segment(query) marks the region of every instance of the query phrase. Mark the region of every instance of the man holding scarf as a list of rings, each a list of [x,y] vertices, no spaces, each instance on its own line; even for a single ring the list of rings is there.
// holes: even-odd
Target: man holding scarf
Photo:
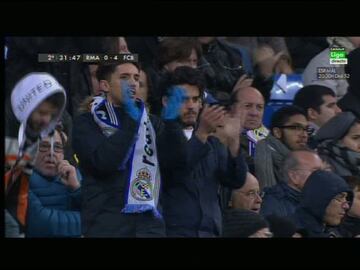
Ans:
[[[161,180],[160,169],[181,166],[181,161],[184,154],[182,144],[183,138],[178,135],[181,131],[177,124],[172,120],[176,117],[183,100],[183,93],[179,92],[170,98],[172,106],[167,107],[164,111],[164,123],[148,114],[142,102],[134,97],[139,88],[139,67],[134,63],[100,65],[97,71],[97,75],[103,95],[94,97],[88,107],[88,111],[78,116],[74,121],[73,140],[73,147],[79,160],[79,165],[84,178],[83,186],[82,223],[82,232],[85,237],[161,237],[165,235],[165,230],[158,203]]]

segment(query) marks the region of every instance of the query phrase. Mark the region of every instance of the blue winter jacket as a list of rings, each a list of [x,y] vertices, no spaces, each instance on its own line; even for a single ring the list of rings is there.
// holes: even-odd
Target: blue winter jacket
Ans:
[[[343,178],[331,172],[323,171],[316,171],[310,175],[310,176],[306,182],[302,191],[302,195],[299,206],[296,210],[295,214],[293,217],[298,229],[305,230],[308,237],[329,237],[329,234],[323,220],[324,218],[326,208],[335,196],[343,192],[348,192],[348,201],[352,201],[353,194],[350,188]]]
[[[81,233],[80,211],[81,199],[81,188],[71,192],[60,180],[59,177],[55,177],[51,178],[42,176],[40,173],[34,170],[30,178],[29,196],[28,207],[27,222],[26,237],[80,237]]]
[[[291,188],[288,184],[282,181],[274,186],[270,187],[266,187],[264,190],[265,193],[261,207],[260,213],[264,216],[268,216],[273,214],[282,217],[290,216],[294,214],[296,208],[299,204],[301,192]]]

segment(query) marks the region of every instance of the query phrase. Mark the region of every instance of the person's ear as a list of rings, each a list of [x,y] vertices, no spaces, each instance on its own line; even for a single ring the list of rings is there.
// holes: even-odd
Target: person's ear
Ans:
[[[282,138],[282,132],[280,128],[276,127],[274,127],[272,131],[273,131],[273,134],[275,138],[280,139]]]
[[[309,121],[313,121],[317,119],[319,115],[319,113],[315,110],[312,108],[308,108],[307,113],[308,119]]]
[[[168,98],[167,96],[163,96],[162,99],[162,106],[165,107],[167,106]]]
[[[100,80],[99,82],[99,86],[102,91],[106,93],[109,93],[110,89],[110,85],[108,81],[106,80]]]
[[[292,170],[289,170],[287,173],[289,178],[291,181],[292,182],[298,187],[300,182],[299,183],[298,174],[297,175],[296,171]]]

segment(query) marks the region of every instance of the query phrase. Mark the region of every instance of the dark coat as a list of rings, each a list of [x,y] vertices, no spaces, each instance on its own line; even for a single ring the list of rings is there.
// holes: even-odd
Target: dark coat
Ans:
[[[338,103],[338,105],[342,110],[343,111],[349,111],[353,112],[360,120],[360,94],[357,96],[352,93],[350,89],[348,91],[344,96]]]
[[[299,204],[301,194],[302,193],[292,188],[285,182],[282,181],[274,186],[270,187],[266,187],[264,190],[265,194],[263,200],[260,213],[264,216],[268,216],[273,214],[281,217],[292,216],[295,212],[296,208]]]
[[[73,147],[78,157],[80,169],[84,179],[83,184],[82,214],[83,235],[90,237],[127,237],[164,236],[165,229],[163,220],[155,217],[150,213],[136,214],[126,214],[120,213],[125,204],[125,194],[127,190],[127,181],[130,172],[128,164],[122,171],[118,169],[131,152],[137,136],[137,125],[120,107],[118,111],[122,128],[109,137],[105,136],[98,125],[94,121],[91,113],[85,113],[78,116],[74,121],[73,138]],[[168,122],[164,124],[158,119],[151,117],[151,121],[157,136],[158,156],[161,171],[166,168],[181,166],[181,146],[176,145],[177,131],[182,132],[176,123]]]
[[[81,201],[81,188],[71,192],[61,181],[58,177],[54,177],[50,178],[42,176],[35,169],[30,178],[29,204],[27,220],[26,237],[81,237],[80,207]]]
[[[352,217],[351,217],[347,215],[344,219],[339,227],[339,231],[343,237],[348,237],[350,238],[360,235],[360,218]]]
[[[247,170],[246,164],[242,155],[232,159],[226,147],[219,142],[215,137],[209,137],[208,141],[204,144],[193,134],[192,138],[187,142],[188,156],[186,170],[181,170],[169,171],[169,174],[163,175],[165,180],[163,187],[164,189],[163,198],[164,216],[166,223],[167,235],[175,237],[207,237],[220,235],[221,231],[221,214],[219,198],[219,193],[220,183],[232,188],[239,188],[244,184]]]
[[[340,193],[345,192],[349,194],[348,198],[353,196],[351,190],[345,181],[339,176],[333,173],[325,171],[317,171],[312,173],[306,182],[302,191],[302,197],[300,201],[300,204],[293,216],[298,229],[305,230],[308,237],[330,237],[327,229],[323,221],[326,209],[333,198]],[[352,198],[349,199],[352,201]]]
[[[202,44],[203,53],[203,57],[199,60],[199,68],[203,70],[206,81],[207,88],[209,89],[211,94],[217,99],[222,99],[222,95],[219,93],[224,92],[230,95],[233,88],[238,80],[245,72],[242,66],[242,57],[240,52],[219,39],[215,39],[208,44]]]

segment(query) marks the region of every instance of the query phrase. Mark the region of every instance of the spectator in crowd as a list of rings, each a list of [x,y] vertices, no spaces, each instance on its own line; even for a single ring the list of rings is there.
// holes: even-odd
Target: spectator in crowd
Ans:
[[[183,127],[183,136],[187,141],[187,152],[188,156],[186,170],[173,170],[164,175],[163,192],[163,211],[166,224],[167,235],[171,237],[212,237],[219,236],[221,232],[221,213],[218,192],[221,183],[232,188],[240,188],[244,183],[247,170],[245,161],[240,152],[240,141],[241,123],[238,119],[239,115],[229,116],[225,122],[225,110],[217,105],[212,106],[204,105],[201,113],[203,91],[205,86],[203,78],[198,70],[188,67],[178,67],[163,86],[163,105],[169,104],[169,96],[179,88],[184,89],[186,94],[186,101],[182,106],[179,121]],[[212,136],[220,128],[223,145],[218,138]]]
[[[268,221],[270,231],[273,233],[273,237],[276,238],[302,238],[303,236],[300,231],[297,230],[296,225],[291,219],[277,216],[278,215],[271,215],[266,217],[267,223]]]
[[[253,211],[240,209],[231,209],[224,212],[223,227],[223,232],[222,237],[227,238],[271,238],[273,235],[269,229],[269,225],[267,221],[263,217],[257,213]]]
[[[349,185],[350,187],[353,191],[354,195],[351,207],[347,213],[345,217],[340,226],[339,230],[342,236],[345,237],[360,237],[360,177],[350,176],[346,176],[348,177],[344,177],[346,181]]]
[[[78,157],[81,171],[84,178],[82,189],[82,232],[85,237],[160,237],[165,235],[164,223],[159,212],[159,205],[160,169],[172,169],[172,166],[181,166],[186,154],[182,154],[182,140],[181,127],[173,120],[177,117],[183,98],[182,92],[176,93],[170,97],[171,105],[164,108],[164,124],[156,118],[148,115],[141,101],[133,99],[139,89],[139,82],[140,70],[135,63],[101,64],[96,72],[102,90],[106,96],[96,96],[91,104],[85,104],[90,111],[81,114],[74,121],[73,147]]]
[[[314,139],[318,142],[318,152],[330,165],[335,173],[341,176],[360,176],[360,121],[352,112],[342,112],[331,119],[320,129]]]
[[[161,87],[162,82],[165,78],[167,73],[172,73],[177,67],[184,66],[188,66],[193,68],[197,68],[199,59],[201,58],[202,53],[200,44],[195,37],[166,37],[160,41],[157,54],[158,56],[155,61],[157,67],[147,69],[148,76],[152,82],[153,86],[154,94],[150,104],[153,113],[159,115],[161,110]]]
[[[70,164],[67,160],[64,160],[64,146],[67,141],[67,136],[62,130],[62,126],[57,126],[54,135],[41,139],[38,144],[38,149],[34,164],[34,170],[29,180],[29,207],[27,217],[26,237],[81,237],[80,209],[81,201],[80,176],[75,167]]]
[[[268,216],[273,214],[282,217],[287,217],[292,215],[299,204],[301,193],[305,183],[309,176],[313,171],[323,169],[323,163],[319,156],[315,152],[308,150],[297,150],[289,153],[284,162],[283,169],[283,176],[282,181],[271,187],[266,187],[264,190],[263,204],[261,210],[261,214],[264,216]]]
[[[167,37],[160,42],[159,51],[158,64],[160,70],[164,70],[172,72],[179,66],[188,66],[193,68],[197,68],[199,60],[202,54],[200,43],[195,38],[189,37]]]
[[[17,237],[25,231],[28,200],[29,177],[31,176],[34,159],[37,149],[37,141],[39,137],[45,137],[52,133],[65,108],[66,100],[65,89],[58,83],[54,77],[47,73],[29,73],[17,83],[12,91],[11,98],[11,104],[14,114],[21,125],[18,133],[19,143],[19,151],[15,161],[10,170],[6,172],[4,179],[5,180],[6,218],[6,230],[5,235],[8,237]],[[12,225],[11,229],[8,225]]]
[[[206,81],[206,85],[212,95],[218,100],[228,100],[232,91],[237,83],[245,73],[243,66],[241,53],[221,40],[215,37],[197,37],[201,44],[203,55],[199,62],[199,67],[204,73]]]
[[[337,102],[335,93],[329,88],[325,86],[319,85],[309,85],[300,89],[296,94],[294,98],[293,104],[300,107],[304,109],[307,114],[307,118],[309,122],[310,134],[310,139],[315,135],[319,128],[321,127],[329,120],[337,114],[341,112],[341,109],[337,106]],[[311,144],[311,142],[309,139],[309,143]]]
[[[88,65],[80,62],[65,63],[46,63],[38,61],[38,53],[54,52],[70,54],[95,53],[118,53],[118,37],[26,37],[11,37],[8,41],[9,50],[7,62],[5,70],[6,76],[6,98],[9,94],[16,81],[29,72],[48,72],[54,76],[65,89],[67,94],[68,99],[66,111],[73,117],[80,104],[86,96],[90,95],[92,91],[91,86],[91,80]]]
[[[270,93],[273,86],[275,74],[287,74],[285,75],[293,74],[294,72],[292,65],[290,56],[286,52],[282,51],[275,53],[273,49],[269,45],[263,44],[255,49],[253,54],[254,72],[254,80],[252,85],[258,89],[262,94],[267,102],[270,98],[271,93]]]
[[[248,49],[250,54],[253,55],[255,49],[263,45],[266,45],[270,47],[276,53],[280,52],[281,51],[285,53],[288,53],[287,45],[286,45],[284,37],[257,37],[251,36],[253,37],[236,36],[232,36],[230,37],[226,37],[226,40],[234,44],[245,47]]]
[[[349,208],[349,204],[352,200],[353,194],[347,183],[339,176],[334,173],[325,171],[316,171],[311,174],[306,182],[302,191],[302,195],[299,206],[294,215],[294,220],[296,223],[298,229],[302,229],[306,231],[308,237],[339,237],[340,235],[331,233],[330,228],[333,230],[339,226],[346,213]]]
[[[314,84],[322,85],[326,86],[330,88],[335,92],[337,97],[340,98],[344,96],[347,92],[348,84],[344,75],[344,65],[338,65],[330,64],[330,48],[337,47],[344,48],[347,53],[349,53],[356,48],[360,47],[360,37],[328,37],[327,40],[329,44],[329,48],[325,49],[313,58],[308,64],[305,69],[303,74],[303,78],[304,86]],[[336,73],[341,76],[343,76],[343,79],[328,79],[326,80],[318,78],[318,68],[336,68]]]
[[[285,106],[274,113],[272,117],[270,129],[271,133],[263,140],[257,143],[254,161],[255,161],[255,174],[259,181],[261,189],[268,186],[272,186],[278,183],[282,178],[281,171],[285,157],[291,151],[307,148],[308,135],[307,130],[308,123],[306,117],[306,113],[300,108],[296,106]]]
[[[245,112],[245,118],[243,130],[241,136],[241,146],[242,152],[246,158],[250,173],[255,173],[254,162],[255,149],[257,142],[265,138],[269,133],[268,129],[262,124],[265,102],[263,97],[261,93],[255,88],[251,87],[236,89],[232,93],[230,102],[234,113],[238,110],[241,110]]]
[[[235,209],[241,209],[250,210],[259,213],[261,208],[262,202],[262,198],[263,194],[260,190],[258,181],[255,176],[248,172],[246,178],[245,184],[241,188],[237,189],[233,189],[231,193],[231,197],[229,203],[229,207]]]
[[[316,37],[310,36],[308,37],[285,37],[286,44],[290,55],[293,61],[293,65],[301,74],[305,68],[312,58],[322,51],[328,47],[328,43],[325,37]]]
[[[348,57],[348,63],[345,67],[345,73],[349,75],[349,77],[347,80],[349,85],[348,90],[344,97],[338,103],[340,107],[343,111],[350,111],[354,113],[360,119],[360,75],[359,77],[360,71],[360,48],[357,48],[350,53]]]

